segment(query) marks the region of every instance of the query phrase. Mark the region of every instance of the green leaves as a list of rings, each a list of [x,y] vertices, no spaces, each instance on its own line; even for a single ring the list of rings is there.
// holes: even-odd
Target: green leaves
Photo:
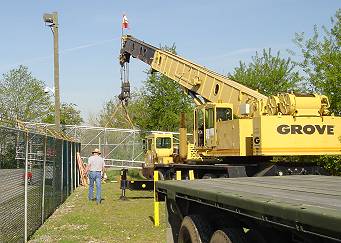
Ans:
[[[54,123],[54,105],[50,95],[44,91],[45,86],[44,82],[37,79],[29,72],[27,67],[21,65],[17,69],[13,69],[6,73],[0,81],[0,112],[2,116],[10,120],[17,119],[30,122],[41,122]],[[61,124],[80,125],[83,121],[80,112],[75,104],[70,104],[64,103],[61,107]]]
[[[271,49],[263,49],[261,56],[257,51],[255,56],[252,57],[252,61],[248,65],[243,62],[240,62],[239,67],[235,67],[233,74],[229,74],[230,78],[253,89],[257,90],[261,93],[267,95],[275,95],[280,92],[285,92],[289,90],[297,91],[299,82],[302,80],[298,72],[295,68],[296,65],[292,62],[290,58],[285,59],[280,57],[280,52],[277,52],[276,55],[272,55]]]
[[[304,59],[296,63],[305,73],[305,81],[306,89],[311,91],[320,93],[328,96],[331,104],[330,111],[339,116],[341,115],[341,8],[336,11],[335,17],[331,19],[332,28],[328,29],[327,27],[323,26],[320,34],[318,27],[314,25],[314,34],[309,38],[305,37],[304,33],[296,33],[295,36],[294,41],[301,52]],[[341,175],[341,156],[321,156],[316,160],[322,165],[333,175]]]
[[[72,103],[63,103],[61,106],[61,121],[60,121],[62,125],[81,125],[81,124],[83,121],[80,110],[78,110],[77,105]],[[51,107],[50,114],[43,118],[43,122],[50,123],[54,123],[55,121],[54,111],[54,107],[55,106]]]
[[[140,107],[145,115],[139,118],[134,120],[139,127],[148,130],[177,131],[179,127],[179,117],[181,112],[185,112],[187,114],[188,126],[192,127],[193,124],[192,119],[192,111],[193,107],[191,98],[186,95],[180,87],[179,84],[163,75],[157,73],[149,74],[148,79],[144,82],[144,86],[141,92],[141,99],[144,106]]]
[[[48,114],[51,103],[50,96],[44,92],[44,83],[32,76],[27,67],[19,66],[19,68],[10,70],[8,73],[4,74],[2,79],[0,81],[0,111],[5,118],[10,119],[18,119],[24,121],[28,121],[39,122]]]
[[[303,60],[297,63],[306,74],[305,80],[307,89],[327,95],[330,100],[331,106],[330,110],[337,115],[341,115],[341,9],[338,9],[334,17],[331,21],[332,25],[330,29],[324,26],[322,28],[322,32],[320,33],[316,25],[314,28],[314,32],[313,36],[306,39],[304,33],[296,33],[294,41],[300,50],[303,56]]]
[[[135,107],[135,113],[141,115],[134,117],[134,123],[144,130],[152,130],[169,131],[174,132],[179,130],[179,125],[180,113],[184,112],[186,114],[187,126],[189,131],[193,131],[193,109],[194,105],[191,98],[185,93],[178,83],[159,73],[149,73],[147,78],[144,82],[144,85],[140,93],[138,102],[135,99],[135,104],[137,104],[138,112]],[[159,47],[165,50],[176,54],[176,47],[174,43],[171,47]],[[134,111],[134,108],[129,110]]]

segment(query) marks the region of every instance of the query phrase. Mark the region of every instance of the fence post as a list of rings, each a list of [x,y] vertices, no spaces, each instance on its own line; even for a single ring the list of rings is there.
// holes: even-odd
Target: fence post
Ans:
[[[43,224],[45,217],[45,187],[46,169],[47,150],[47,136],[45,136],[44,143],[44,151],[43,168],[43,176],[42,193],[42,206],[41,223]]]
[[[75,166],[76,170],[75,168],[76,172],[76,189],[79,185],[79,168],[77,162],[77,154],[79,151],[78,152],[78,147],[76,143],[75,145]]]
[[[70,142],[70,161],[71,159],[70,163],[70,167],[71,171],[70,175],[71,177],[70,181],[71,185],[71,192],[73,192],[73,144],[74,143]]]
[[[60,187],[61,191],[61,204],[63,201],[64,195],[63,191],[64,185],[64,179],[63,181],[64,175],[64,167],[63,169],[64,165],[64,141],[62,138],[61,143],[61,189]]]
[[[156,170],[154,170],[154,226],[159,226],[159,205],[160,203],[157,198],[156,189],[156,180],[157,182],[159,178],[158,177],[158,171]]]
[[[26,142],[25,161],[25,173],[24,177],[25,181],[25,187],[24,192],[25,196],[24,203],[24,241],[27,242],[28,236],[28,228],[27,230],[28,216],[27,212],[28,204],[28,151],[29,145],[28,147],[29,141],[29,134],[30,133],[26,132]]]
[[[135,131],[133,131],[133,137],[132,152],[132,156],[131,160],[134,161],[135,155]]]
[[[77,155],[76,151],[77,153],[76,144],[77,143],[73,142],[74,152],[73,151],[74,155],[73,153],[74,168],[74,189],[76,189],[77,185],[77,173],[76,158],[76,153]]]
[[[69,194],[69,141],[66,141],[66,196],[70,195]]]

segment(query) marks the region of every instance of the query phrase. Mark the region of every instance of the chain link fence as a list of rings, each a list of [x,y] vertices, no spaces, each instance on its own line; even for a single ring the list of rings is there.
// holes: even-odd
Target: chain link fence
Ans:
[[[26,242],[27,240],[71,193],[79,184],[79,176],[78,169],[76,165],[76,153],[80,151],[80,143],[70,140],[65,137],[57,137],[47,133],[40,133],[23,129],[0,126],[0,242]]]
[[[106,167],[115,168],[142,168],[145,158],[145,152],[142,146],[142,140],[148,135],[152,133],[168,133],[173,134],[174,139],[174,143],[177,147],[179,139],[179,132],[148,131],[136,129],[116,128],[100,127],[81,125],[82,126],[72,125],[65,125],[62,129],[65,134],[81,142],[81,157],[86,164],[87,160],[91,153],[95,148],[99,148],[106,163]],[[23,125],[28,128],[33,128],[43,130],[48,130],[55,125],[53,124],[39,123],[34,123],[24,122]],[[193,139],[192,134],[187,134],[190,143]]]

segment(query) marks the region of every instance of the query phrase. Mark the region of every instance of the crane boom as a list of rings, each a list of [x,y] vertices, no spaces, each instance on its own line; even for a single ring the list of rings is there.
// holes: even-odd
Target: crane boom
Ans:
[[[261,104],[258,110],[266,104],[268,97],[213,71],[170,52],[162,50],[146,43],[131,36],[127,35],[123,37],[123,44],[120,56],[120,62],[121,66],[130,61],[130,56],[137,58],[151,66],[152,70],[157,71],[175,81],[179,83],[193,98],[197,104],[209,102],[218,102],[229,103],[233,105],[234,113],[235,115],[240,116],[240,105],[245,104],[256,105]]]

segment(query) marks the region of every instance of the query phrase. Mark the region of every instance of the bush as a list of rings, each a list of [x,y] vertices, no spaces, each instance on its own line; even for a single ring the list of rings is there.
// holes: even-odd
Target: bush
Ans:
[[[325,155],[324,156],[320,156],[317,160],[317,161],[319,165],[324,167],[331,175],[340,176],[341,176],[341,156],[337,156]]]

